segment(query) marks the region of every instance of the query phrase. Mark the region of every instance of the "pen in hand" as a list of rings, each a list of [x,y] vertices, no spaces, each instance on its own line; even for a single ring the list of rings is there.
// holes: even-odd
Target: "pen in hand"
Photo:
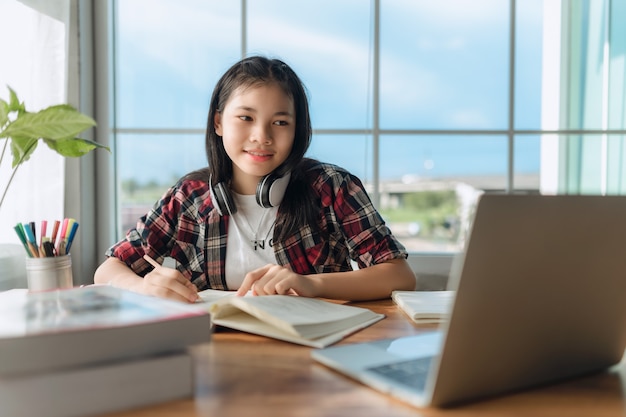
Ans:
[[[149,263],[156,269],[160,268],[163,266],[146,254],[144,254],[143,258]]]
[[[183,281],[182,282],[178,279],[175,280],[179,282],[189,289],[193,289],[193,294],[191,297],[187,298],[192,302],[196,301],[198,297],[197,292],[197,288],[189,281],[183,277],[179,275]],[[146,254],[142,257],[156,269],[154,270],[165,269],[170,269],[164,267],[155,260]]]

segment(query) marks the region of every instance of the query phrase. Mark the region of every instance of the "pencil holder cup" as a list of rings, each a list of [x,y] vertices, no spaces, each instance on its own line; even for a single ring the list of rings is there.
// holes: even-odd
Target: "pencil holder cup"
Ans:
[[[71,255],[67,255],[50,257],[30,258],[26,258],[26,274],[29,291],[38,291],[67,288],[73,287],[73,279],[71,265]]]

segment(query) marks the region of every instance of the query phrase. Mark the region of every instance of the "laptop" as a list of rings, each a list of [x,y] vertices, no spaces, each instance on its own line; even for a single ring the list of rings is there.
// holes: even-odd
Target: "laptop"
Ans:
[[[626,345],[626,196],[560,196],[484,194],[478,202],[463,257],[449,278],[456,293],[449,320],[437,330],[400,338],[340,345],[311,351],[315,360],[371,387],[419,407],[445,407],[551,383],[604,370],[621,361]]]

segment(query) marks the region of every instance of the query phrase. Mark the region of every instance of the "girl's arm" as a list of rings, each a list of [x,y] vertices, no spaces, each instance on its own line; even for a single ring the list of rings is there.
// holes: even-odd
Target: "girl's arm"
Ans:
[[[322,297],[335,299],[350,300],[367,300],[389,298],[393,290],[416,290],[416,277],[405,259],[394,259],[372,266],[352,271],[321,274],[311,276],[319,281],[318,287]]]
[[[416,286],[416,277],[405,259],[394,259],[369,267],[352,271],[305,275],[299,275],[287,268],[277,265],[267,265],[247,274],[238,291],[238,295],[244,295],[250,290],[257,295],[280,294],[296,294],[301,296],[326,298],[344,300],[368,300],[390,298],[392,290],[414,290]]]

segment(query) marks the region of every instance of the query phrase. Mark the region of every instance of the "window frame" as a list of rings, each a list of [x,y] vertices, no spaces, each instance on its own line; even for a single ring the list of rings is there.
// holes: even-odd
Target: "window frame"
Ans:
[[[509,52],[508,121],[506,129],[482,130],[460,130],[414,129],[409,130],[381,129],[379,124],[380,36],[380,10],[381,0],[371,0],[370,6],[373,14],[372,65],[372,111],[371,129],[314,129],[313,135],[369,135],[373,143],[372,152],[372,188],[371,197],[375,206],[380,207],[380,181],[379,177],[380,151],[380,137],[384,135],[504,135],[507,141],[507,171],[505,188],[499,191],[507,193],[518,192],[515,187],[515,138],[533,135],[570,135],[607,134],[626,135],[626,130],[614,129],[602,129],[598,130],[546,128],[536,129],[515,129],[516,71],[516,20],[517,0],[509,0],[510,8]],[[98,122],[97,140],[111,147],[112,153],[115,153],[115,136],[119,133],[154,133],[179,131],[175,129],[118,129],[115,122],[114,99],[115,74],[113,61],[115,44],[112,19],[116,0],[107,0],[93,4],[94,25],[95,65],[98,70],[95,74],[95,117]],[[115,158],[100,152],[96,157],[96,167],[97,213],[99,232],[96,239],[97,253],[102,253],[117,239],[116,232],[119,215],[116,208],[117,182]],[[417,275],[441,276],[444,287],[455,253],[410,253],[409,262]],[[247,0],[241,0],[241,55],[248,53],[246,39]],[[202,129],[180,129],[186,133],[203,133]],[[557,13],[568,13],[559,5]]]

